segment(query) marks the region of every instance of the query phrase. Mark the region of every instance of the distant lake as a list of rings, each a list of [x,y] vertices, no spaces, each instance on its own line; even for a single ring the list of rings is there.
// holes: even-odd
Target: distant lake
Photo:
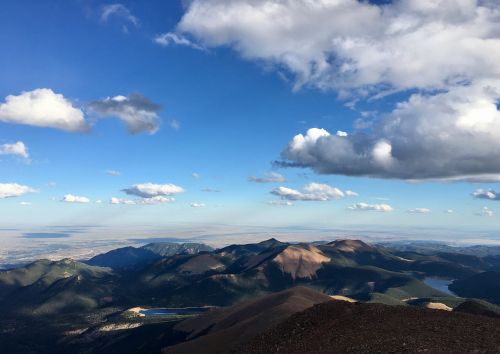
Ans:
[[[453,292],[449,290],[448,286],[453,282],[453,280],[431,277],[426,277],[428,278],[424,278],[423,282],[429,286],[435,289],[450,295],[455,296],[457,295],[453,293]]]
[[[202,313],[207,311],[213,307],[190,307],[186,308],[160,308],[146,309],[139,311],[146,316],[172,316],[193,315]]]

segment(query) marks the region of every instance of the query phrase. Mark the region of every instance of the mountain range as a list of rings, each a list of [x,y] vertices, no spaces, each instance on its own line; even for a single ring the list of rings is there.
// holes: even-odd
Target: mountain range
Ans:
[[[271,239],[262,242],[229,246],[217,249],[201,244],[158,243],[117,249],[82,262],[66,259],[58,261],[39,260],[26,266],[0,272],[0,340],[12,352],[102,352],[112,347],[124,353],[131,348],[136,352],[153,352],[165,347],[167,352],[200,352],[201,348],[212,348],[210,343],[220,343],[223,337],[229,351],[285,321],[294,314],[304,311],[314,305],[338,299],[346,309],[331,310],[352,312],[361,318],[366,315],[364,307],[351,304],[381,304],[365,308],[389,316],[392,311],[404,311],[397,316],[414,316],[428,316],[429,311],[460,309],[479,315],[500,312],[496,304],[500,304],[499,275],[494,250],[486,250],[478,256],[464,252],[453,253],[439,245],[433,252],[427,245],[422,252],[417,248],[368,244],[359,240],[336,240],[329,242],[289,243]],[[147,316],[139,311],[150,308],[193,308],[201,310],[213,305],[218,308],[200,316]],[[45,335],[31,336],[37,330]],[[445,284],[442,288],[435,285],[436,281]],[[253,348],[258,352],[259,344],[255,342]]]

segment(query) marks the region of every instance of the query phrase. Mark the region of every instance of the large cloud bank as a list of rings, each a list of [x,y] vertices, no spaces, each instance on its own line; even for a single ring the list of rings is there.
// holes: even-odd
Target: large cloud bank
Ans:
[[[343,90],[366,88],[381,90],[375,86],[383,84],[397,90],[416,88],[446,88],[463,80],[489,79],[492,73],[500,75],[500,63],[496,59],[500,53],[498,45],[499,29],[499,4],[494,1],[464,0],[401,0],[382,6],[356,0],[193,0],[178,26],[178,31],[190,34],[209,47],[230,45],[245,58],[270,61],[286,69],[295,76],[297,85],[306,84],[324,88]]]
[[[310,167],[319,173],[406,179],[443,179],[500,180],[500,115],[497,104],[500,99],[500,20],[500,5],[497,1],[479,0],[402,0],[379,6],[366,1],[345,0],[192,0],[177,28],[178,33],[190,36],[206,47],[229,46],[246,59],[262,62],[291,77],[296,88],[306,86],[335,91],[339,96],[353,101],[379,97],[398,92],[411,94],[387,113],[364,125],[367,129],[356,129],[349,134],[333,135],[319,128],[296,136],[283,151],[283,165]]]

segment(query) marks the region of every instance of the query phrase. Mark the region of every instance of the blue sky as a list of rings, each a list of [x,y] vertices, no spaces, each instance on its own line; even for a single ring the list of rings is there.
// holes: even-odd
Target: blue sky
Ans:
[[[500,209],[497,205],[496,186],[497,167],[484,166],[482,161],[500,161],[498,146],[488,144],[483,127],[474,122],[471,140],[457,144],[452,137],[462,138],[462,131],[445,130],[451,135],[436,145],[418,146],[423,137],[412,133],[429,125],[423,120],[436,114],[436,125],[442,124],[438,114],[446,111],[433,102],[451,101],[463,93],[477,98],[451,119],[481,115],[489,102],[498,103],[497,93],[487,95],[481,90],[487,86],[496,89],[497,81],[484,83],[484,75],[494,80],[500,71],[483,72],[479,70],[481,54],[467,54],[463,62],[449,64],[455,71],[444,77],[432,73],[441,71],[439,59],[422,58],[425,48],[415,54],[402,44],[398,49],[415,56],[427,66],[422,74],[394,72],[383,79],[371,79],[371,72],[388,72],[378,63],[356,61],[356,53],[334,47],[306,49],[299,42],[325,44],[313,34],[275,32],[258,5],[241,14],[245,1],[207,1],[200,11],[200,1],[125,1],[118,3],[94,1],[4,1],[0,15],[0,104],[4,104],[4,113],[0,110],[0,182],[6,190],[16,184],[30,188],[22,193],[7,192],[0,200],[0,227],[97,224],[102,225],[173,225],[180,223],[279,226],[302,225],[324,227],[362,226],[429,227],[495,229],[500,225]],[[91,130],[74,132],[58,127],[23,122],[9,110],[7,96],[18,96],[44,88],[52,90],[46,96],[62,95],[66,105],[82,113]],[[123,118],[117,117],[121,104],[117,96],[130,101],[133,94],[161,107],[147,112],[161,122],[156,132],[140,126],[131,134]],[[388,10],[389,21],[406,12],[425,24],[437,12],[464,11],[464,21],[456,26],[476,40],[485,39],[468,28],[467,8],[439,9],[414,9],[410,0]],[[310,128],[323,128],[333,136],[314,140],[309,147],[282,154],[295,135],[307,133]],[[182,188],[183,193],[155,192],[146,195],[122,190],[149,183],[156,187],[172,184]],[[346,76],[333,67],[335,55],[349,57],[342,64],[359,65],[354,74]],[[357,1],[344,1],[362,20],[366,9],[368,22],[380,5],[373,3],[357,10]],[[375,155],[379,141],[393,146],[390,167]],[[372,153],[352,157],[340,154],[346,142]],[[394,131],[382,120],[396,117],[411,123]],[[340,32],[363,39],[357,28],[333,28],[330,34],[334,38]],[[280,13],[294,25],[293,6],[285,1]],[[218,6],[225,2],[233,23],[223,23]],[[451,41],[443,46],[444,54],[454,54],[463,49]],[[7,148],[18,141],[22,142],[30,158]],[[279,174],[278,182],[260,183],[249,181],[249,176],[271,179]],[[470,84],[448,83],[460,74],[465,76]],[[110,203],[112,197],[132,201],[133,205]],[[496,110],[492,119],[485,121],[492,130],[499,119]],[[479,22],[488,32],[494,24],[481,17]],[[361,121],[373,124],[363,133],[356,127]],[[102,113],[110,102],[117,104],[114,113]],[[278,167],[273,160],[305,167]],[[280,43],[296,40],[298,44],[280,49]],[[410,100],[411,95],[421,95],[422,106]],[[147,206],[154,196],[168,199]],[[269,36],[259,34],[259,25],[268,28]],[[456,149],[470,144],[471,155]],[[166,43],[157,43],[162,34],[170,34]],[[466,1],[474,11],[480,7],[476,1]],[[337,131],[347,132],[348,137],[335,137]],[[416,36],[421,28],[417,26],[409,33]],[[134,110],[130,119],[143,117]],[[412,159],[410,151],[415,144],[416,155]],[[327,53],[325,63],[317,55]],[[117,176],[108,175],[110,170],[120,172]],[[398,43],[399,38],[390,38],[390,43]],[[341,11],[332,7],[332,16]],[[381,47],[388,39],[380,37]],[[366,67],[372,71],[361,75]],[[349,197],[348,190],[358,195]],[[498,10],[494,3],[489,10]]]

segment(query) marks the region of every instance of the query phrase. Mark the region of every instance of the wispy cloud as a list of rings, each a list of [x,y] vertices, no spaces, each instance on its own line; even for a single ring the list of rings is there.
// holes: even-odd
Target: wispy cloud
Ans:
[[[121,172],[120,171],[109,169],[111,170],[107,170],[106,173],[109,176],[120,176],[121,174]]]
[[[431,212],[431,210],[427,208],[413,208],[415,209],[410,209],[406,211],[409,213],[426,214]]]
[[[118,3],[113,4],[109,4],[102,6],[100,16],[101,22],[108,22],[109,18],[114,16],[125,20],[131,23],[136,27],[138,27],[140,23],[138,18],[132,14],[130,10],[122,4]]]
[[[112,197],[109,202],[110,204],[119,205],[119,204],[126,205],[156,205],[168,203],[175,201],[176,200],[172,197],[160,196],[153,196],[155,197],[146,198],[128,199],[124,198]]]
[[[252,176],[248,177],[248,181],[258,183],[282,183],[286,182],[286,181],[285,177],[278,173],[274,172],[269,172],[271,173],[267,173],[262,177]]]
[[[208,188],[204,188],[200,190],[203,192],[212,193],[217,193],[222,192],[218,189]]]
[[[173,119],[169,121],[169,125],[172,129],[177,130],[179,130],[181,127],[180,122],[177,120]]]
[[[206,50],[205,48],[195,43],[184,36],[173,32],[166,32],[158,35],[154,37],[153,41],[158,44],[162,46],[168,46],[173,45],[184,46],[198,50]]]
[[[274,206],[281,206],[279,207],[287,206],[291,206],[294,204],[290,201],[286,200],[274,200],[272,201],[268,201],[268,204]]]

